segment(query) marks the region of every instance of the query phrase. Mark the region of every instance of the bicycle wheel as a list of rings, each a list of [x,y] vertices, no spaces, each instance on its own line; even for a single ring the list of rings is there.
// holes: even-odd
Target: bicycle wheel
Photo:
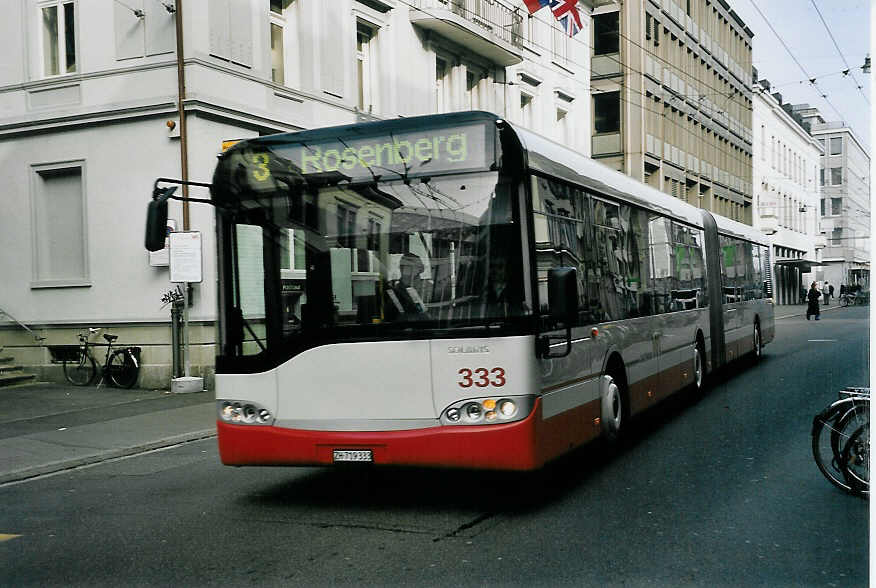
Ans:
[[[812,429],[812,446],[813,456],[818,468],[828,481],[844,491],[850,492],[851,488],[836,458],[832,434],[838,413],[852,405],[847,401],[833,404],[814,417]]]
[[[826,478],[837,487],[847,492],[855,492],[848,480],[848,476],[843,465],[842,451],[855,429],[868,421],[869,401],[858,398],[847,398],[833,403],[814,418],[812,430],[812,448],[814,458],[819,469]]]
[[[63,360],[63,372],[67,381],[76,386],[85,386],[90,384],[94,379],[96,375],[96,365],[92,357],[85,350],[80,350],[78,359],[74,360]]]
[[[862,496],[869,493],[869,422],[858,427],[851,435],[841,451],[841,464],[846,475],[846,479],[853,492]]]
[[[127,350],[117,350],[111,356],[107,368],[108,375],[112,383],[116,386],[122,388],[132,388],[137,381],[139,368]]]

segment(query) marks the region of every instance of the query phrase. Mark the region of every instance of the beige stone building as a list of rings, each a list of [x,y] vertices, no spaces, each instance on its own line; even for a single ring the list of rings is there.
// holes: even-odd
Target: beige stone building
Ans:
[[[592,157],[678,198],[736,220],[752,225],[752,32],[724,0],[629,0],[599,2],[593,13],[591,88],[593,104]]]

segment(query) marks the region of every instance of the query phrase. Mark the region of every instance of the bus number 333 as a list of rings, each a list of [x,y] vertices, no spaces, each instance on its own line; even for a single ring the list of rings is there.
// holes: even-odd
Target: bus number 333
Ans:
[[[480,367],[473,370],[469,368],[463,368],[457,371],[461,378],[458,382],[458,385],[463,388],[468,388],[474,386],[483,388],[491,385],[495,387],[501,387],[505,385],[506,381],[504,368],[496,367],[489,369]]]

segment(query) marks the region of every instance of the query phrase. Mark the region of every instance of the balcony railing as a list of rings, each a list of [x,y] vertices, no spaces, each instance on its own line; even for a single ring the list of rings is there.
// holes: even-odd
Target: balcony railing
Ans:
[[[522,47],[523,16],[521,10],[510,8],[497,0],[417,0],[410,14],[412,23],[437,32],[491,59],[501,65],[513,65],[522,61],[522,53],[519,48]]]

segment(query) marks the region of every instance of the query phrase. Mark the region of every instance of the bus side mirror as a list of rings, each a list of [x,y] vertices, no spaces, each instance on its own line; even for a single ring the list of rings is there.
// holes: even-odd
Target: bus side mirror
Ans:
[[[176,189],[176,186],[159,190],[153,194],[153,200],[148,203],[145,236],[145,248],[150,252],[158,251],[164,248],[167,235],[167,226],[168,208],[167,201]]]
[[[548,298],[551,318],[562,321],[567,327],[576,326],[578,314],[578,303],[577,270],[571,267],[558,267],[549,269],[548,276]]]
[[[576,325],[578,317],[578,301],[577,272],[575,268],[569,267],[559,267],[548,270],[548,298],[550,317],[553,321],[561,321],[565,327],[565,335],[560,337],[547,335],[537,338],[537,354],[543,358],[560,358],[568,356],[572,349],[572,327]],[[564,341],[565,349],[558,353],[551,352],[551,341]]]

